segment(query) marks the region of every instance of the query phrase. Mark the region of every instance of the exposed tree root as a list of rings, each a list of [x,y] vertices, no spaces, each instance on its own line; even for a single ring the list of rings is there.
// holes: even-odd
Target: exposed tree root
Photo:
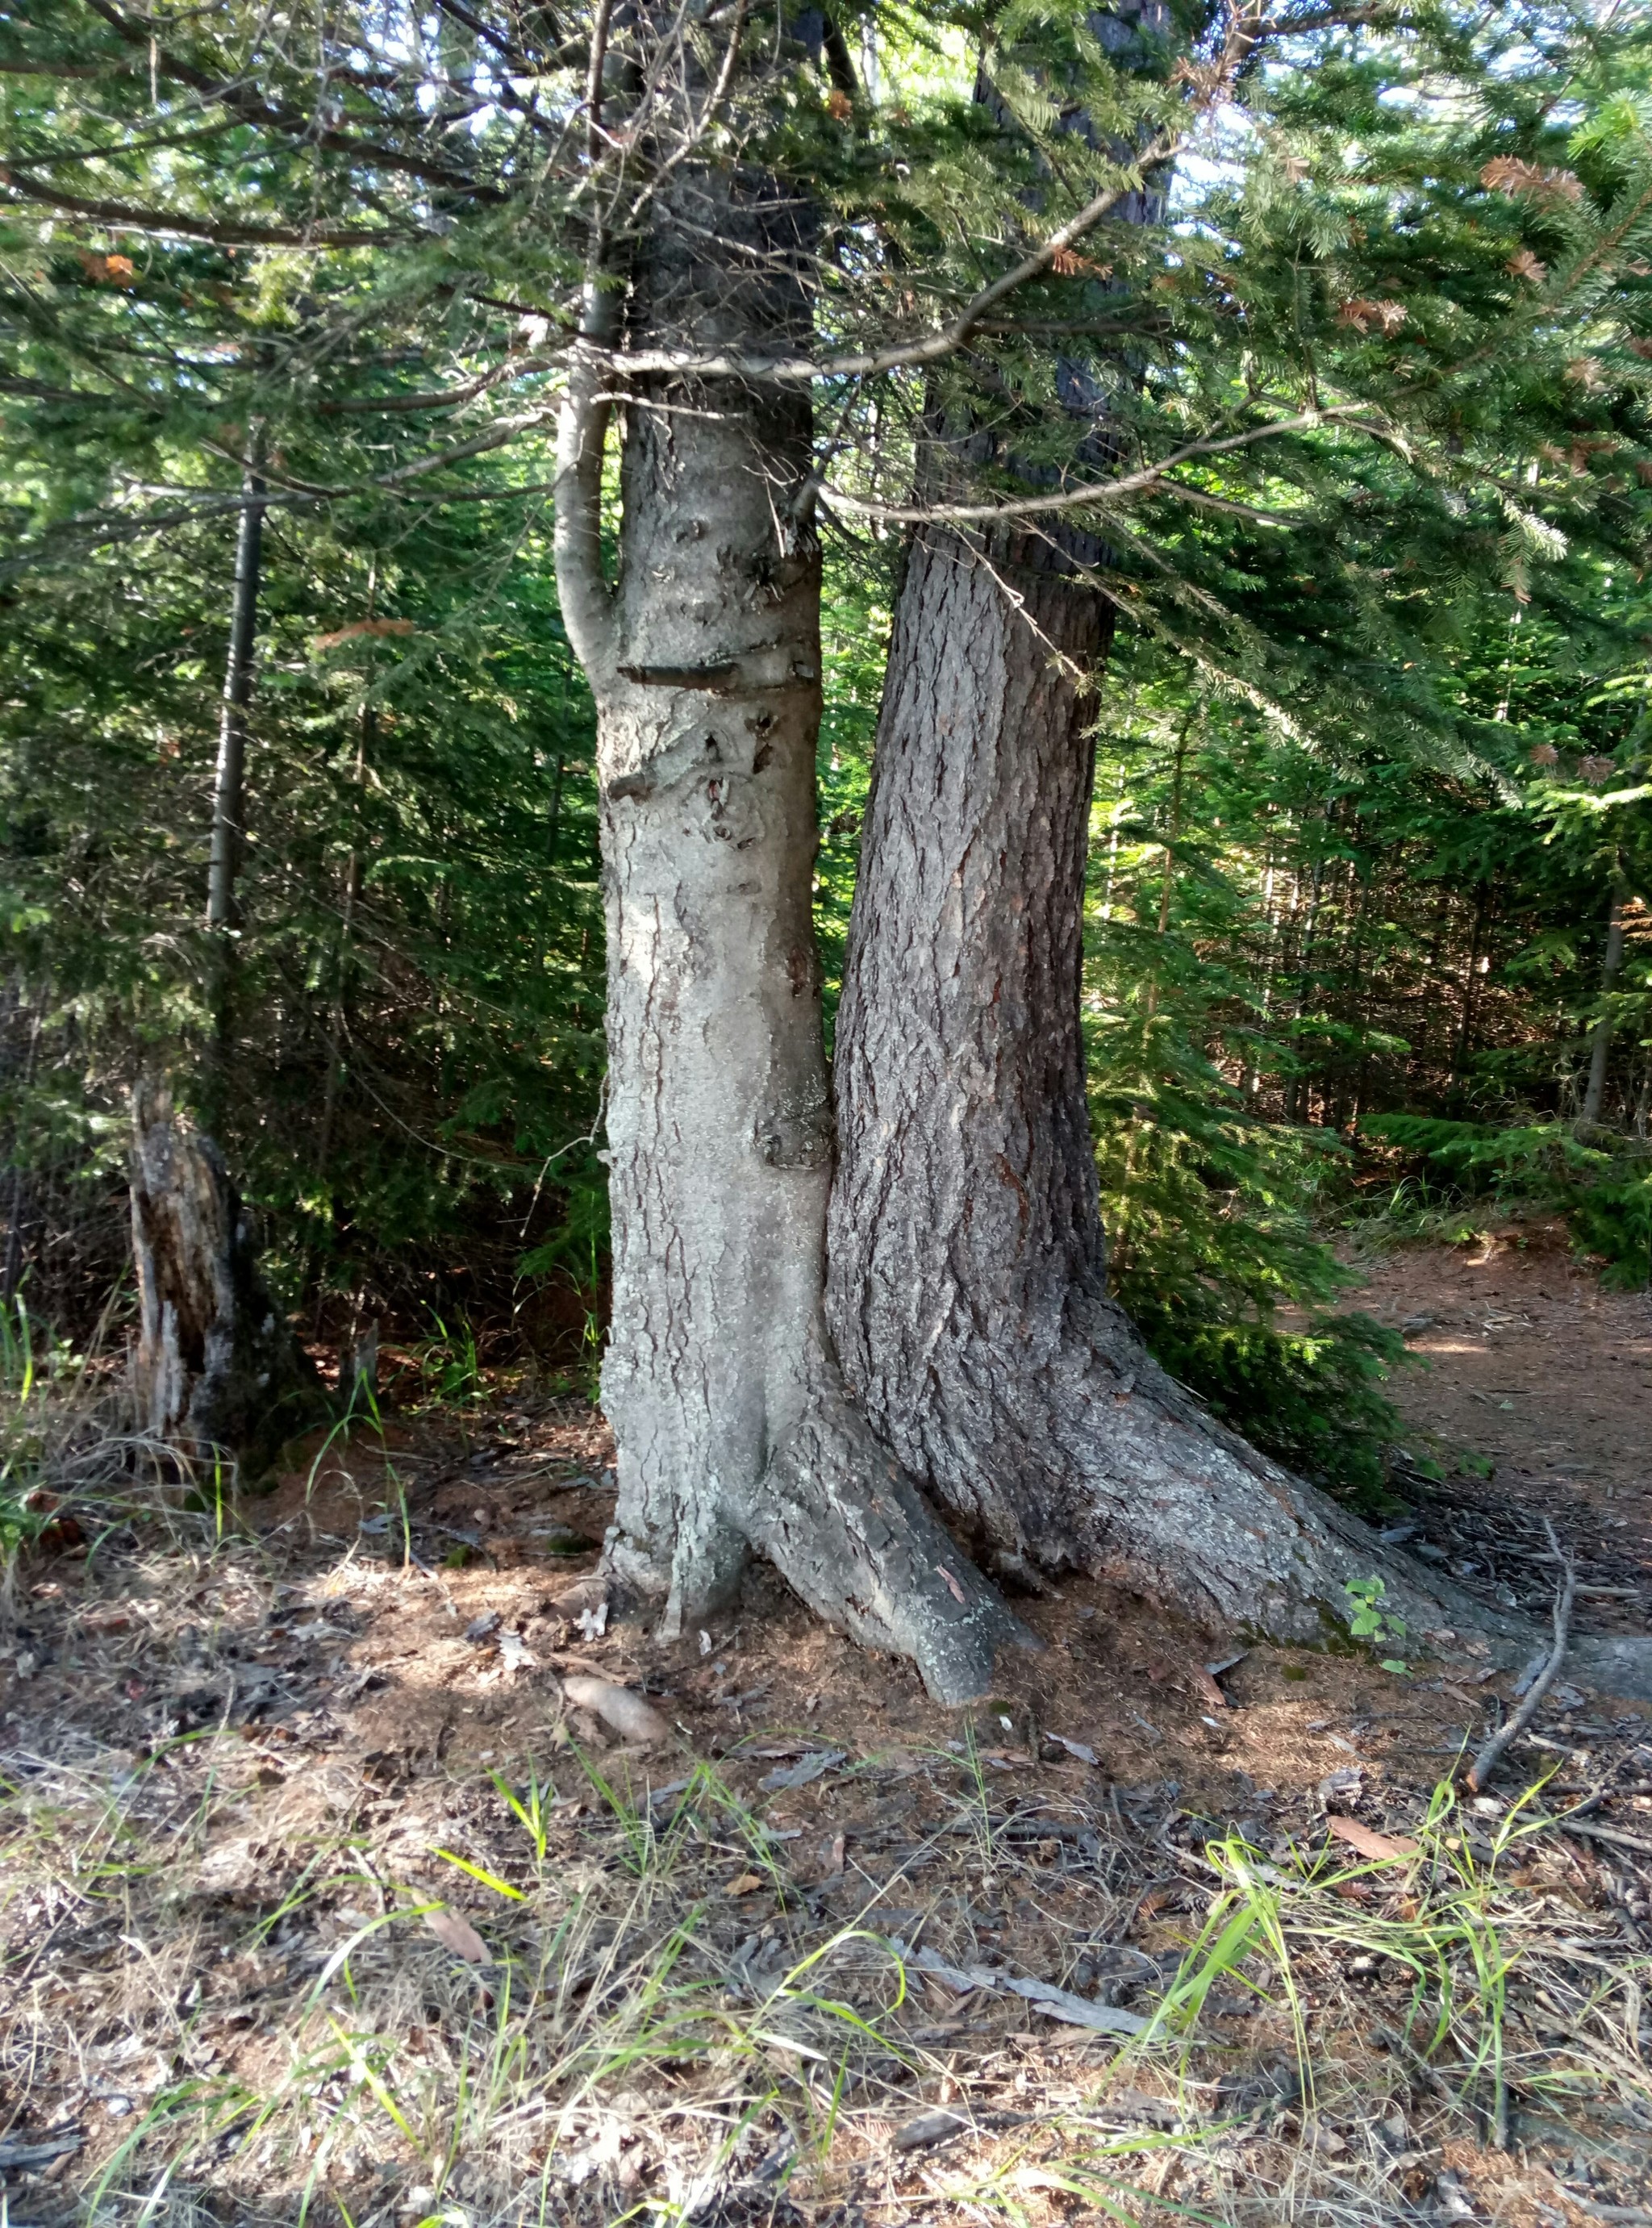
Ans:
[[[1117,1305],[1088,1300],[1084,1310],[1106,1343],[1066,1344],[1041,1368],[1004,1369],[995,1382],[946,1386],[930,1373],[917,1412],[879,1417],[892,1450],[951,1508],[1004,1553],[1051,1572],[1076,1569],[1124,1583],[1185,1610],[1212,1631],[1309,1646],[1348,1641],[1350,1582],[1381,1578],[1385,1609],[1406,1626],[1402,1654],[1477,1642],[1494,1663],[1520,1665],[1545,1645],[1544,1631],[1528,1618],[1498,1611],[1380,1540],[1369,1526],[1222,1427],[1156,1364]],[[1573,1638],[1569,1658],[1579,1676],[1611,1693],[1652,1700],[1652,1638]]]
[[[745,1517],[746,1534],[813,1610],[867,1647],[912,1658],[934,1700],[961,1703],[989,1692],[996,1649],[1008,1642],[1034,1649],[1040,1644],[958,1549],[912,1482],[874,1439],[864,1418],[843,1394],[835,1364],[823,1359],[805,1413],[773,1458]]]

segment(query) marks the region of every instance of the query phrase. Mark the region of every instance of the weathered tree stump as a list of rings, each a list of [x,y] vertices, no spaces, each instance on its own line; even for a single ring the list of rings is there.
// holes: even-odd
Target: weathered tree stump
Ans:
[[[281,1443],[323,1413],[326,1399],[319,1376],[268,1292],[259,1273],[250,1217],[230,1181],[218,1145],[176,1116],[166,1086],[143,1081],[134,1089],[131,1196],[140,1316],[139,1337],[131,1360],[138,1429],[189,1461],[227,1455],[255,1469],[269,1460]]]

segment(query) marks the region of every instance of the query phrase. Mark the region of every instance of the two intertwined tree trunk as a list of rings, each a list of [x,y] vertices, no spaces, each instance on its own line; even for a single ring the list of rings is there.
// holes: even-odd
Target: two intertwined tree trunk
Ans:
[[[900,596],[838,1030],[836,1121],[829,1103],[810,907],[820,687],[818,561],[808,522],[811,422],[802,385],[737,366],[807,354],[806,214],[766,176],[692,160],[656,194],[622,294],[599,238],[560,431],[556,542],[560,604],[596,698],[609,944],[609,1138],[615,1297],[603,1394],[618,1439],[619,1495],[606,1565],[674,1636],[727,1600],[751,1546],[767,1553],[810,1604],[869,1644],[909,1655],[942,1700],[985,1692],[1002,1643],[1028,1638],[959,1541],[1020,1562],[1122,1575],[1182,1603],[1213,1626],[1309,1639],[1345,1618],[1345,1581],[1383,1577],[1394,1610],[1424,1629],[1477,1626],[1509,1654],[1531,1638],[1380,1548],[1370,1531],[1224,1431],[1158,1368],[1109,1296],[1085,1102],[1079,998],[1091,765],[1084,727],[1107,643],[1107,611],[1052,542],[985,546],[942,531],[919,539]],[[631,372],[626,394],[618,577],[605,578],[601,538],[604,445],[627,353],[656,367],[676,353],[701,370]],[[1627,1648],[1614,1661],[1618,1684],[1645,1679]]]
[[[832,1168],[831,1125],[811,905],[820,676],[818,548],[799,498],[810,474],[810,409],[797,389],[728,377],[638,381],[626,413],[618,575],[611,589],[599,570],[591,456],[605,434],[600,403],[581,414],[575,365],[559,488],[559,573],[565,611],[596,695],[608,938],[609,1156],[614,1306],[602,1392],[617,1437],[619,1492],[608,1566],[676,1633],[727,1602],[752,1542],[772,1556],[808,1600],[868,1641],[913,1655],[940,1691],[974,1692],[1014,1623],[845,1400],[822,1325],[824,1218]],[[686,164],[661,200],[630,298],[633,338],[708,351],[804,343],[809,328],[801,214],[766,178]]]

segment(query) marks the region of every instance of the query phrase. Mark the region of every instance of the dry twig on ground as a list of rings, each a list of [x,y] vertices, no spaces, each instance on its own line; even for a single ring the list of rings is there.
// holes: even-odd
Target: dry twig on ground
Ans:
[[[1558,1673],[1566,1651],[1576,1583],[1575,1563],[1571,1556],[1561,1552],[1551,1522],[1544,1521],[1554,1559],[1562,1565],[1562,1578],[1555,1597],[1553,1613],[1554,1645],[1515,1715],[1491,1736],[1476,1755],[1467,1775],[1467,1785],[1474,1793],[1482,1790],[1506,1751],[1529,1726]]]

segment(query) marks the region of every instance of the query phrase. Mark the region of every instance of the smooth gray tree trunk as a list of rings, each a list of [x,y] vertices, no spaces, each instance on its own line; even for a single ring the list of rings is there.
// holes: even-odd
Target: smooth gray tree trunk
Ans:
[[[915,542],[897,608],[836,1028],[835,1072],[838,1162],[829,1213],[828,1318],[845,1376],[877,1438],[1002,1570],[1075,1569],[1121,1580],[1182,1606],[1213,1630],[1314,1642],[1348,1623],[1347,1581],[1383,1578],[1391,1607],[1417,1632],[1482,1633],[1511,1656],[1534,1638],[1522,1621],[1498,1615],[1379,1543],[1369,1528],[1220,1426],[1155,1363],[1107,1287],[1080,1034],[1081,928],[1092,762],[1085,729],[1109,629],[1105,606],[1036,547],[983,554],[957,535],[929,530]],[[1643,1643],[1578,1642],[1576,1660],[1623,1691],[1652,1691]]]

